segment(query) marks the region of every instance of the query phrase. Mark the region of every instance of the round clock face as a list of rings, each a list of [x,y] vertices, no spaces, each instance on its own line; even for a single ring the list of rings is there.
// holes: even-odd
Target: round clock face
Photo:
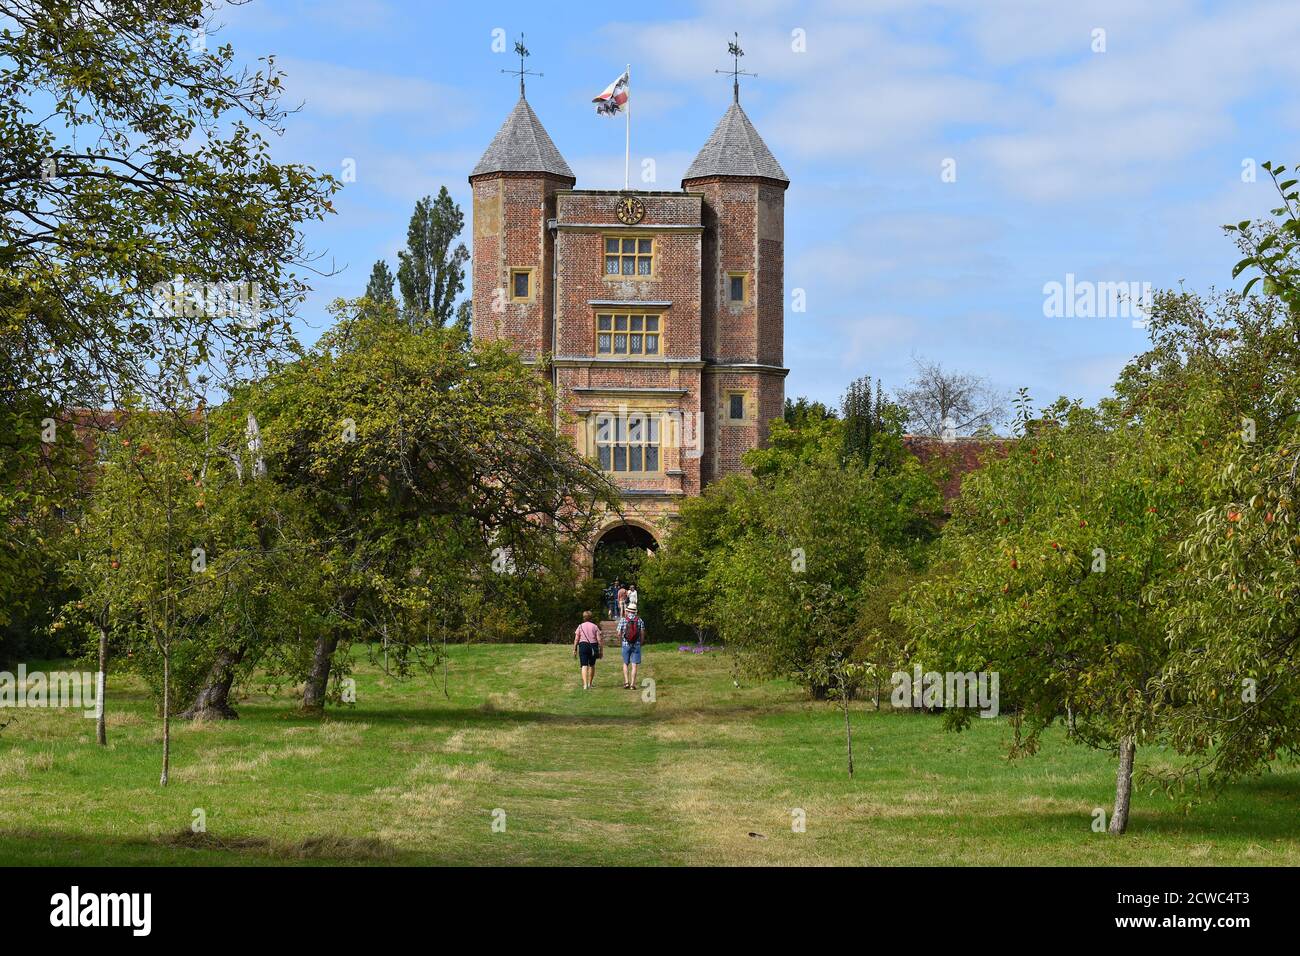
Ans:
[[[628,196],[620,199],[616,208],[616,215],[620,222],[629,225],[638,224],[645,216],[645,207],[638,197]]]

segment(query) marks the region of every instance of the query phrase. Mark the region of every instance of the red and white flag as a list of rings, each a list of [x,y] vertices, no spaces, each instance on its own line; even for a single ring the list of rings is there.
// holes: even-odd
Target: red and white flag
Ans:
[[[601,115],[613,116],[625,110],[628,101],[629,91],[629,74],[626,70],[621,76],[612,83],[600,94],[591,101],[596,104],[596,112]]]

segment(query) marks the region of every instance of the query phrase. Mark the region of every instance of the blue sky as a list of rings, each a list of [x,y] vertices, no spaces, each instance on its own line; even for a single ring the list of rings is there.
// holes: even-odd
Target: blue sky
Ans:
[[[1078,280],[1230,288],[1235,251],[1220,226],[1264,213],[1274,204],[1267,176],[1243,183],[1243,162],[1300,161],[1300,3],[1282,2],[954,0],[616,4],[422,3],[393,0],[253,0],[248,6],[221,10],[219,42],[231,42],[245,60],[273,52],[287,75],[288,101],[304,103],[272,147],[276,157],[340,174],[350,158],[357,174],[336,199],[338,215],[308,231],[310,243],[346,269],[322,280],[300,313],[302,336],[311,342],[325,324],[330,299],[361,294],[375,259],[396,260],[413,203],[445,184],[469,215],[467,175],[517,98],[513,55],[493,53],[494,31],[525,35],[531,56],[528,99],[577,175],[579,188],[616,188],[622,185],[623,122],[595,116],[589,100],[631,63],[633,176],[647,157],[655,161],[656,188],[672,189],[730,101],[727,42],[737,29],[746,52],[741,102],[792,180],[786,199],[786,292],[804,289],[807,311],[786,313],[787,394],[836,401],[849,379],[868,373],[895,389],[909,379],[913,354],[982,375],[1009,391],[1025,385],[1039,401],[1064,394],[1092,401],[1107,393],[1119,368],[1146,340],[1129,318],[1046,318],[1043,284]]]

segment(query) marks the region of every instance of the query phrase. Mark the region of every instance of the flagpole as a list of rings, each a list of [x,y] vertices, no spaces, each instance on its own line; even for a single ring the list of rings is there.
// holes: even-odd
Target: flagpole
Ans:
[[[626,71],[628,79],[627,86],[627,98],[625,110],[625,175],[624,192],[629,189],[630,142],[630,64],[628,64]]]

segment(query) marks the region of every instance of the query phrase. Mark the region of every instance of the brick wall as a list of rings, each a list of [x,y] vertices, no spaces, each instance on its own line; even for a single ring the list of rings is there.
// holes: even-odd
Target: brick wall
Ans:
[[[474,337],[481,340],[507,339],[515,345],[526,360],[535,361],[551,349],[552,320],[551,283],[554,250],[545,227],[555,213],[555,192],[572,184],[569,180],[550,176],[498,173],[473,179],[473,271]],[[510,273],[515,267],[532,269],[531,294],[527,301],[511,301]]]
[[[727,369],[728,365],[763,365],[778,368],[783,365],[784,263],[784,186],[769,181],[713,177],[683,182],[683,187],[703,193],[705,230],[703,255],[702,356],[715,366],[705,376],[706,453],[703,481],[707,482],[744,469],[740,459],[744,452],[766,440],[769,420],[783,414],[784,386],[782,374],[755,369]],[[729,394],[738,391],[746,393],[746,423],[729,421]],[[746,284],[744,301],[732,302],[728,290],[732,273],[744,273]]]
[[[699,196],[679,193],[661,194],[638,194],[647,209],[644,219],[634,227],[623,226],[614,215],[619,192],[562,192],[557,196],[559,276],[559,355],[594,355],[596,307],[590,304],[593,300],[640,301],[664,301],[672,304],[661,310],[664,317],[663,358],[700,359],[701,281],[701,204]],[[607,277],[604,270],[604,239],[623,238],[650,238],[654,245],[654,274],[650,277]]]
[[[704,376],[704,391],[708,425],[706,432],[704,483],[745,470],[741,459],[745,452],[767,441],[771,419],[782,417],[784,402],[784,377],[778,372],[706,368]],[[744,418],[740,422],[730,418],[730,397],[738,392],[744,398]]]
[[[616,475],[616,482],[627,492],[655,492],[670,497],[698,494],[701,487],[700,456],[681,446],[679,426],[689,433],[698,426],[700,412],[701,242],[701,198],[687,193],[637,193],[647,212],[641,222],[629,227],[617,221],[616,208],[622,193],[601,191],[562,191],[557,195],[558,326],[557,371],[562,409],[570,419],[564,427],[583,450],[593,451],[595,414],[636,410],[666,413],[661,422],[661,473]],[[621,308],[593,302],[627,303],[621,309],[661,315],[661,342],[658,356],[641,358],[600,356],[596,353],[596,314]],[[649,238],[653,243],[654,264],[651,276],[607,276],[604,266],[604,239]],[[676,510],[667,500],[632,496],[628,504],[644,514]]]
[[[757,362],[768,365],[784,366],[784,188],[764,184],[758,190],[758,273],[756,305],[758,316]]]
[[[508,339],[527,361],[537,362],[553,351],[562,428],[584,452],[594,453],[595,415],[633,410],[661,413],[661,472],[615,475],[634,520],[660,528],[683,496],[697,495],[710,480],[742,470],[741,456],[767,438],[767,422],[783,414],[784,380],[778,369],[783,363],[783,186],[768,181],[712,178],[685,184],[686,192],[636,192],[647,212],[641,222],[628,227],[617,220],[618,191],[574,191],[567,179],[533,174],[494,174],[473,179],[473,290],[476,340]],[[596,355],[596,314],[618,311],[617,302],[626,310],[660,314],[662,335],[659,356],[639,359]],[[650,277],[605,274],[605,238],[652,238],[655,264]],[[509,301],[510,268],[533,268],[532,296],[528,302]],[[744,301],[730,302],[727,281],[733,271],[747,275]],[[735,391],[745,394],[745,420],[730,422],[728,397]],[[554,235],[546,227],[552,218],[558,222]]]

